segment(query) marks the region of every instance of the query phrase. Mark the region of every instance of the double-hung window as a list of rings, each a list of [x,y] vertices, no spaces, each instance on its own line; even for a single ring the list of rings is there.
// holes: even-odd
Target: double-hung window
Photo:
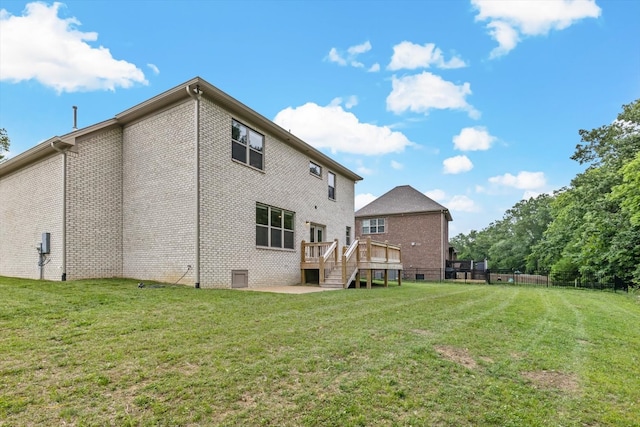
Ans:
[[[256,204],[256,245],[258,246],[275,248],[294,249],[294,213],[278,208],[260,204]]]
[[[385,218],[377,218],[375,219],[370,219],[362,220],[362,234],[379,234],[385,232]]]
[[[332,200],[336,200],[336,177],[334,173],[330,172],[328,172],[328,198]]]
[[[322,176],[322,167],[319,165],[311,161],[309,162],[309,166],[310,172],[311,174],[321,178]]]
[[[264,167],[263,150],[264,152],[264,136],[236,120],[232,120],[232,157],[233,159],[263,171]]]

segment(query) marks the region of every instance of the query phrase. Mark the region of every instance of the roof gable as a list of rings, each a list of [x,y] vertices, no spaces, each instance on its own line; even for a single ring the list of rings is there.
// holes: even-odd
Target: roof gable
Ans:
[[[376,199],[356,212],[354,217],[364,217],[384,215],[390,215],[414,213],[437,212],[443,212],[447,215],[447,219],[451,221],[451,216],[447,208],[431,199],[418,191],[409,185],[403,185],[394,188]]]

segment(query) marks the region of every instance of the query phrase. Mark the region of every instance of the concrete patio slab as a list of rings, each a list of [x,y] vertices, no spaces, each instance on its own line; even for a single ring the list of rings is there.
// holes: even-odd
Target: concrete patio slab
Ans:
[[[290,286],[274,286],[251,288],[238,288],[237,290],[249,291],[268,292],[276,293],[295,294],[304,294],[309,293],[329,291],[342,290],[342,288],[324,288],[317,286],[294,285]]]

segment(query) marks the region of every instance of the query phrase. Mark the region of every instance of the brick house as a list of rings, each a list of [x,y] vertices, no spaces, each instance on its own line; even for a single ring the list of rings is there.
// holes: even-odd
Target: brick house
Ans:
[[[453,219],[448,209],[408,185],[403,185],[394,188],[360,209],[355,213],[356,225],[356,235],[360,238],[370,237],[375,240],[392,242],[401,246],[402,250],[402,261],[405,277],[420,279],[443,279],[447,261],[450,256],[448,231],[449,223]]]
[[[344,242],[354,225],[354,185],[362,178],[256,112],[200,78],[196,77],[125,111],[108,120],[52,138],[0,165],[0,275],[55,280],[109,277],[125,277],[209,287],[256,287],[276,284],[287,285],[299,283],[301,241],[335,240]],[[44,250],[37,249],[44,241]]]

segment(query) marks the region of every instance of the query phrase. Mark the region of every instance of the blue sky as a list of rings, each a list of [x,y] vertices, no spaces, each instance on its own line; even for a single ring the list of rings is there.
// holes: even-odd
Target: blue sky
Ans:
[[[104,1],[29,2],[4,0],[0,1],[0,125],[11,136],[10,158],[53,136],[71,132],[74,105],[78,106],[78,125],[83,128],[108,118],[198,75],[342,163],[365,178],[356,185],[356,209],[398,185],[410,185],[452,210],[451,235],[485,227],[521,199],[562,188],[584,167],[569,159],[580,140],[577,130],[594,128],[613,121],[623,105],[640,97],[640,2],[635,0],[431,1]]]

